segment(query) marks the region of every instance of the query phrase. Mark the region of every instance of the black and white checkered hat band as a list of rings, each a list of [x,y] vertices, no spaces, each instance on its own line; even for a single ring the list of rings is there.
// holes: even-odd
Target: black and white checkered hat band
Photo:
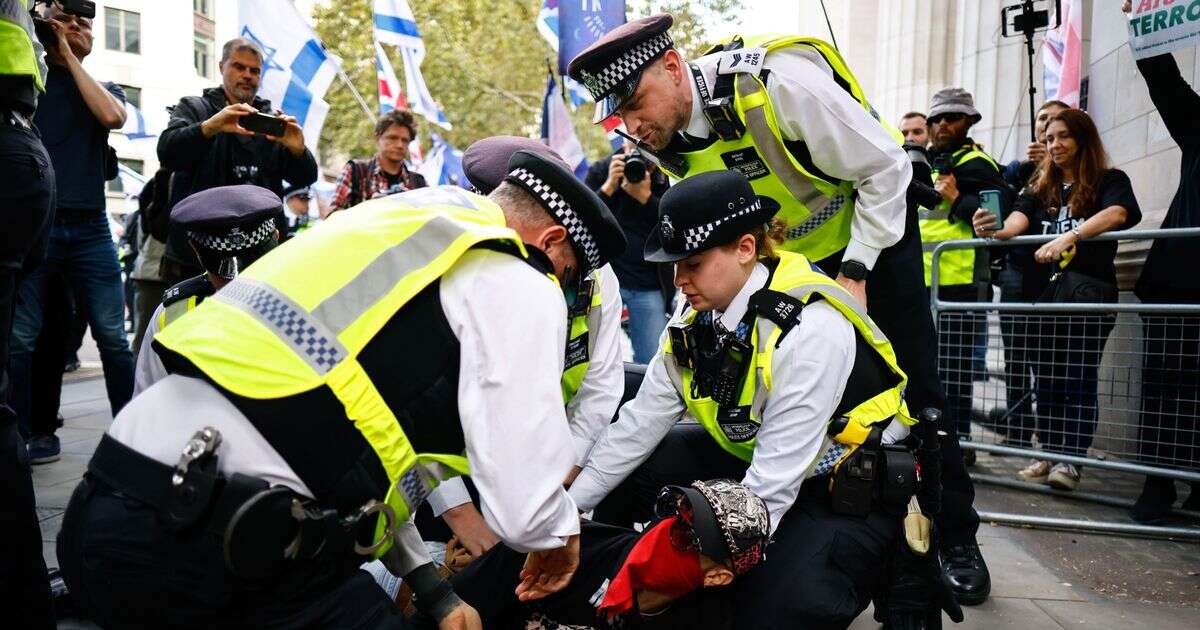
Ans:
[[[731,214],[702,225],[689,228],[684,231],[684,251],[691,251],[701,247],[715,229],[723,224],[762,209],[762,200],[756,198],[753,203]]]
[[[250,249],[270,239],[277,229],[274,217],[265,220],[257,227],[248,233],[243,231],[239,228],[235,227],[220,235],[188,230],[188,237],[200,248],[218,253],[236,254]]]
[[[599,101],[614,87],[644,67],[647,62],[673,46],[673,41],[668,32],[663,32],[648,39],[628,50],[606,65],[597,74],[585,70],[580,73],[581,79],[595,100]]]
[[[601,266],[599,245],[585,223],[556,190],[529,170],[519,167],[512,171],[509,176],[517,181],[537,198],[567,231],[578,251],[582,252],[588,264],[588,269],[595,269]]]

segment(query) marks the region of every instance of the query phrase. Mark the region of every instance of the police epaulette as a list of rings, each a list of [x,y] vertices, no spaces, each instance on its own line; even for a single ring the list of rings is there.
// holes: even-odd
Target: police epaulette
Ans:
[[[751,296],[748,306],[759,315],[768,319],[777,325],[780,330],[779,342],[793,328],[799,324],[802,311],[805,303],[785,293],[765,288],[758,291]]]
[[[215,289],[205,273],[183,281],[171,287],[164,292],[161,303],[165,307],[193,296],[204,298],[210,296],[215,293]]]

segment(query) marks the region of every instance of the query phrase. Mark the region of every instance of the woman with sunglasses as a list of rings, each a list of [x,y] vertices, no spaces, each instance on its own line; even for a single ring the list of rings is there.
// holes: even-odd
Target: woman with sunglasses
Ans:
[[[1020,195],[1002,227],[997,225],[993,216],[984,211],[977,212],[973,220],[976,235],[1004,240],[1022,234],[1056,235],[1055,239],[1037,248],[1033,255],[1037,264],[1026,270],[1025,285],[1042,302],[1117,302],[1115,259],[1118,245],[1115,241],[1092,242],[1088,239],[1113,230],[1127,229],[1140,222],[1141,214],[1129,177],[1121,170],[1108,168],[1107,156],[1095,124],[1085,112],[1071,109],[1059,112],[1050,119],[1045,131],[1049,149],[1030,185]],[[1040,348],[1035,365],[1037,409],[1046,440],[1042,447],[1049,453],[1086,457],[1097,425],[1099,365],[1106,340],[1116,321],[1111,314],[1066,314],[1036,317],[1031,322],[1032,337]],[[1025,479],[1045,483],[1061,490],[1074,490],[1080,482],[1080,469],[1072,464],[1036,460],[1018,474]]]
[[[673,319],[639,391],[600,438],[570,492],[581,510],[595,510],[596,521],[628,526],[651,519],[658,488],[714,477],[739,479],[768,505],[774,538],[767,561],[735,583],[733,596],[739,607],[738,627],[841,627],[851,623],[881,584],[899,531],[899,519],[869,501],[834,512],[830,479],[861,465],[865,453],[904,439],[912,422],[901,399],[906,381],[889,343],[854,298],[799,254],[776,252],[772,219],[779,204],[756,194],[740,171],[702,173],[676,184],[661,198],[659,223],[646,242],[646,260],[676,263],[675,283],[687,301]],[[854,503],[846,494],[837,496],[844,503]]]

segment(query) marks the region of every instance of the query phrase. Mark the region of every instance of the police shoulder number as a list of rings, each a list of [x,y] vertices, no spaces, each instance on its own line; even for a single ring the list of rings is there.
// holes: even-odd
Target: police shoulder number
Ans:
[[[766,52],[766,47],[758,47],[754,48],[746,48],[723,52],[718,62],[717,69],[718,74],[724,74],[747,73],[756,74],[761,71]]]

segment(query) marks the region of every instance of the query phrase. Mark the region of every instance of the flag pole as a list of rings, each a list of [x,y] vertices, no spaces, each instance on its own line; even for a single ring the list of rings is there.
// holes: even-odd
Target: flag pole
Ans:
[[[365,100],[355,87],[339,64],[336,64],[337,68],[337,73],[339,77],[344,84],[351,92],[363,110],[373,122],[377,121],[377,115],[368,105]]]

